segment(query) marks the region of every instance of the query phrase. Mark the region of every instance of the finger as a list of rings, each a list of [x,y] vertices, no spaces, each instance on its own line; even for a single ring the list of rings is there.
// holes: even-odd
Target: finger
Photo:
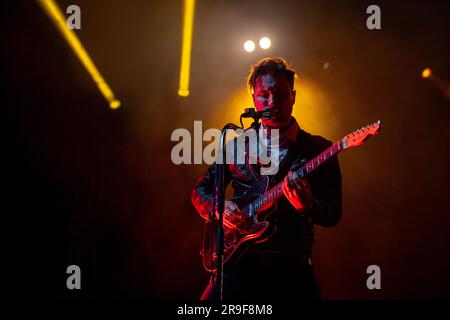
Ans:
[[[301,180],[299,176],[296,172],[293,172],[291,176],[291,187],[294,188],[298,188],[298,187],[301,182]]]
[[[284,183],[282,188],[283,192],[286,197],[286,198],[290,199],[292,196],[292,192],[288,184],[286,183]]]
[[[294,183],[297,183],[302,181],[302,180],[297,172],[293,172],[292,176]]]
[[[229,212],[228,210],[224,212],[224,217],[226,217],[226,219],[232,223],[235,223],[236,222],[236,218],[232,215],[230,211]]]
[[[225,203],[224,208],[225,206],[225,210],[227,210],[232,211],[233,209],[233,202],[229,201],[226,200]]]
[[[302,190],[301,185],[295,181],[293,180],[290,181],[292,182],[288,185],[287,186],[287,190],[289,194],[293,197],[298,197],[299,192],[298,191]]]
[[[227,212],[227,218],[233,223],[237,225],[241,223],[244,219],[244,215],[242,212],[238,211],[235,211],[231,212]]]
[[[229,227],[234,228],[236,227],[236,223],[234,222],[232,217],[230,217],[225,211],[224,214],[223,220],[224,224],[228,226]]]
[[[232,206],[228,204],[228,205],[225,206],[225,208],[224,212],[229,211],[227,212],[232,212],[233,211],[233,207]]]
[[[223,221],[224,226],[225,226],[232,229],[236,228],[236,224],[228,218],[228,217],[225,211],[224,210]],[[219,217],[216,218],[219,219]]]
[[[234,217],[240,220],[243,218],[244,214],[241,212],[239,207],[234,203],[232,203],[230,207],[229,213]]]
[[[234,212],[226,210],[228,211],[224,212],[224,219],[226,219],[231,222],[231,223],[236,224],[238,223],[240,219],[235,215],[237,214],[234,214]]]
[[[285,178],[283,185],[282,186],[282,190],[285,196],[287,197],[287,183]]]
[[[292,188],[290,192],[293,197],[296,198],[298,197],[298,191],[294,188]]]
[[[229,205],[230,211],[234,211],[239,209],[235,203],[233,202],[232,201]]]
[[[233,202],[231,202],[230,209],[231,210],[229,210],[231,214],[239,219],[243,219],[242,218],[244,214],[241,212],[239,207]]]
[[[301,180],[302,189],[304,194],[312,194],[311,188],[310,185],[307,180],[303,179],[304,180]]]
[[[285,179],[284,182],[284,186],[285,186],[287,190],[291,190],[292,188],[292,184],[289,174],[288,175]]]
[[[295,182],[296,177],[295,172],[290,171],[288,177],[289,175],[289,178],[290,186],[293,187]]]
[[[236,225],[232,224],[232,223],[225,219],[224,218],[223,222],[226,227],[231,228],[236,228]]]
[[[288,181],[288,177],[286,177],[283,182],[282,189],[285,195],[286,195],[288,191],[288,187],[289,183]]]

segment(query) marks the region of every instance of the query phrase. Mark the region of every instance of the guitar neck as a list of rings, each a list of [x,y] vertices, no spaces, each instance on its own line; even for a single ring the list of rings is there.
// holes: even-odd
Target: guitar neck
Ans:
[[[328,148],[301,167],[298,171],[301,177],[305,177],[311,173],[327,161],[338,153],[343,150],[345,142],[341,139]],[[267,191],[260,197],[251,204],[255,210],[257,210],[278,199],[284,194],[282,188],[284,179],[272,188]]]

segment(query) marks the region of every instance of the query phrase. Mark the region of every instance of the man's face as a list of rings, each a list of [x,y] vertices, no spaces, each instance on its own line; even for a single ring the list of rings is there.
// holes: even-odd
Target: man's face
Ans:
[[[264,119],[261,120],[266,127],[273,128],[281,128],[290,124],[292,110],[295,99],[295,90],[292,90],[286,77],[282,75],[275,76],[270,74],[265,74],[260,76],[256,79],[253,96],[254,105],[258,112],[268,107],[278,111],[278,115],[268,120]]]

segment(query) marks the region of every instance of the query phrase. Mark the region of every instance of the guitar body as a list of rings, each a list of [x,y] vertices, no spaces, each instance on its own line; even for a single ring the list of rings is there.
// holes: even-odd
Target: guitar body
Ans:
[[[267,191],[269,184],[269,177],[263,176],[254,183],[254,185],[242,196],[231,200],[246,214],[247,218],[244,223],[237,228],[229,228],[224,224],[224,245],[223,258],[224,268],[238,261],[248,248],[251,243],[258,243],[263,242],[270,238],[276,228],[273,224],[272,226],[266,219],[270,216],[270,210],[258,211],[253,210],[252,203]],[[204,248],[201,252],[205,269],[209,271],[214,271],[216,267],[217,256],[216,251],[216,238],[218,221],[214,220],[212,223],[213,228],[211,228],[211,223],[207,222],[205,226]]]
[[[263,176],[254,183],[254,184],[242,197],[232,199],[246,216],[245,221],[236,228],[229,228],[224,225],[224,247],[223,258],[224,268],[239,259],[245,252],[251,243],[258,243],[263,242],[270,238],[277,228],[267,220],[272,211],[266,209],[270,207],[277,199],[283,195],[282,181],[268,191],[269,179],[267,176]],[[305,177],[342,150],[361,145],[370,137],[379,133],[381,126],[381,121],[377,121],[353,132],[347,135],[335,143],[305,164],[299,170],[295,169],[301,178]],[[204,249],[200,252],[203,256],[204,267],[209,271],[215,271],[217,258],[216,249],[216,237],[218,221],[213,219],[212,226],[210,222],[207,223],[204,241]]]

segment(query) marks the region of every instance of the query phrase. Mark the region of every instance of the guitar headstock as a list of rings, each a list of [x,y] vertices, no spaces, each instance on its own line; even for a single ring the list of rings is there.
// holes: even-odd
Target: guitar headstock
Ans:
[[[345,149],[361,145],[362,144],[371,136],[375,135],[379,133],[381,128],[381,121],[379,120],[371,124],[361,128],[345,136],[341,141],[341,146],[344,150]]]

